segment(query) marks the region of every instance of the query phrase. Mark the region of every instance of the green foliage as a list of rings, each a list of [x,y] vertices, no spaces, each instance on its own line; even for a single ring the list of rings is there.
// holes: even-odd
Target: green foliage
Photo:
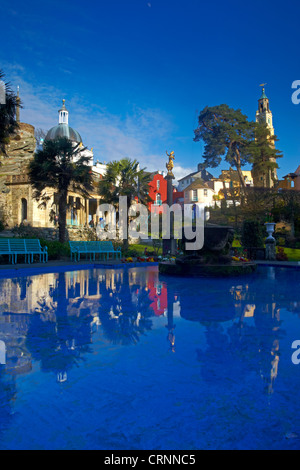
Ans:
[[[119,196],[127,197],[127,207],[129,208],[134,200],[138,200],[138,202],[146,206],[150,200],[149,195],[149,182],[152,180],[150,174],[139,168],[139,163],[135,160],[130,160],[129,158],[125,158],[118,161],[113,161],[108,163],[106,173],[104,177],[99,184],[99,193],[102,197],[103,203],[110,204],[114,206],[117,212],[119,208]],[[128,250],[128,240],[124,238],[124,249]],[[128,216],[128,223],[130,222],[130,218]]]
[[[47,194],[47,188],[52,188],[58,191],[58,208],[59,240],[63,243],[66,238],[67,193],[71,191],[81,195],[86,198],[89,197],[89,192],[93,189],[91,169],[89,165],[89,157],[82,155],[83,148],[78,144],[74,146],[74,143],[66,138],[59,138],[55,140],[46,141],[42,150],[37,151],[29,165],[29,179],[31,184],[34,189],[34,198],[40,202],[40,206],[46,206],[51,197]]]
[[[272,186],[272,181],[270,181],[269,173],[273,174],[274,170],[279,167],[276,160],[282,157],[282,153],[275,148],[275,144],[278,140],[275,135],[272,136],[269,129],[266,124],[258,122],[260,123],[256,123],[255,134],[255,139],[252,143],[250,147],[250,152],[252,156],[253,171],[260,175],[266,175],[266,182],[268,187]]]
[[[264,233],[264,229],[262,225],[259,221],[255,220],[245,220],[242,227],[241,243],[244,248],[262,248],[264,245],[264,240],[265,238]]]
[[[13,234],[19,238],[28,238],[32,239],[39,238],[38,234],[36,229],[35,229],[29,224],[24,225],[22,222],[20,225],[17,225],[11,230]]]
[[[50,241],[42,239],[40,239],[40,242],[42,247],[47,246],[48,250],[48,259],[51,260],[58,260],[66,257],[69,258],[70,256],[70,248],[68,243],[62,243],[58,241]]]
[[[285,252],[283,247],[278,247],[276,256],[276,260],[279,261],[288,261],[288,257],[286,253]]]
[[[0,106],[0,153],[6,155],[5,147],[9,142],[9,137],[18,127],[15,116],[16,116],[17,97],[12,90],[9,83],[5,83],[6,91],[6,103],[1,105]],[[2,70],[0,70],[0,81],[5,81],[5,76]]]
[[[241,167],[250,162],[252,158],[250,151],[251,145],[254,140],[255,123],[249,122],[247,117],[239,109],[235,110],[224,104],[221,105],[212,107],[205,107],[200,113],[198,120],[198,127],[194,132],[195,134],[194,141],[203,140],[205,145],[203,157],[204,159],[203,168],[215,168],[219,166],[223,157],[228,164],[236,168],[238,172],[242,189],[246,186],[241,171]]]

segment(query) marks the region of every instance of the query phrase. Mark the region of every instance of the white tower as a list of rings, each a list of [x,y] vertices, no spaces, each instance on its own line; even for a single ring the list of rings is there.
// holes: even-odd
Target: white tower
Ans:
[[[273,118],[271,110],[270,112],[269,104],[269,100],[266,95],[265,93],[265,89],[263,86],[262,90],[262,94],[259,100],[258,101],[258,109],[256,112],[256,122],[262,122],[266,124],[270,131],[270,135],[272,136],[274,135]]]
[[[61,108],[58,112],[59,112],[59,124],[67,124],[68,126],[68,114],[69,114],[65,106],[65,99],[63,99],[63,104]]]
[[[269,100],[265,92],[264,84],[260,86],[262,86],[262,94],[258,102],[258,109],[256,112],[256,123],[260,122],[266,125],[269,130],[270,136],[274,136],[273,118],[272,113],[269,106]],[[268,171],[262,172],[259,169],[259,165],[256,169],[254,165],[252,172],[254,182],[254,186],[265,187],[269,188],[274,186],[274,182],[278,179],[277,174],[276,168],[270,169]],[[270,146],[274,147],[274,142],[270,140]],[[276,163],[276,159],[269,159],[274,163]]]

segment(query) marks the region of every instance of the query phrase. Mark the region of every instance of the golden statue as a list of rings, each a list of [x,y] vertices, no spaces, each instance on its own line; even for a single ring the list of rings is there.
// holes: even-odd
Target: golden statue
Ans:
[[[169,174],[173,174],[172,171],[174,167],[174,163],[173,162],[175,159],[174,151],[173,151],[169,154],[168,154],[167,150],[166,153],[169,158],[169,160],[167,164],[166,163],[166,167],[167,169]]]

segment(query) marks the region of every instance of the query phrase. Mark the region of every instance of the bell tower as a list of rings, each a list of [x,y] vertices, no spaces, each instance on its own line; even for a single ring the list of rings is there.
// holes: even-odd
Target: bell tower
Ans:
[[[269,127],[270,135],[273,136],[274,135],[273,118],[272,113],[270,110],[269,104],[269,100],[266,95],[265,90],[265,85],[267,84],[262,84],[262,94],[259,100],[258,101],[258,109],[256,112],[256,122],[262,122],[267,125],[268,129]]]
[[[252,172],[253,182],[255,187],[272,188],[278,178],[277,175],[277,171],[275,167],[266,167],[266,160],[261,161],[263,162],[258,162],[253,165]],[[258,101],[258,109],[256,112],[256,122],[265,124],[268,128],[270,137],[274,136],[273,118],[272,113],[269,106],[269,100],[265,92],[265,84],[261,84],[262,92],[261,96]],[[269,144],[274,150],[275,148],[274,141],[270,138]],[[276,158],[269,158],[269,162],[276,164]]]

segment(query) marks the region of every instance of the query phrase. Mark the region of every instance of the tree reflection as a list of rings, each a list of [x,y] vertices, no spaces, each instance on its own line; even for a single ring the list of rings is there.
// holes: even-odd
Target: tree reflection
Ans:
[[[122,275],[117,279],[113,287],[107,286],[103,289],[99,311],[99,316],[105,337],[114,344],[123,344],[121,345],[136,344],[139,340],[140,336],[152,328],[152,322],[150,318],[154,312],[149,308],[151,303],[146,283],[140,282],[130,283],[128,270],[125,270]]]
[[[67,377],[67,373],[83,359],[83,354],[91,351],[89,345],[91,342],[90,313],[88,310],[80,311],[78,316],[68,316],[69,299],[66,294],[66,277],[65,273],[59,273],[55,288],[51,292],[53,310],[42,303],[40,313],[36,313],[31,320],[28,330],[26,343],[33,359],[39,361],[44,372],[55,372],[59,381],[65,381]]]
[[[202,365],[201,372],[204,379],[212,384],[221,380],[236,382],[246,380],[250,372],[256,373],[264,383],[264,391],[268,394],[273,393],[274,383],[278,373],[280,353],[280,341],[286,333],[282,328],[280,313],[282,308],[288,309],[292,302],[285,283],[277,282],[273,272],[269,274],[263,283],[263,288],[259,289],[259,283],[255,280],[232,286],[231,281],[223,280],[219,288],[215,287],[213,296],[211,287],[203,280],[201,294],[201,304],[200,308],[190,309],[191,299],[186,300],[181,294],[182,316],[191,321],[198,321],[205,327],[206,349],[197,349],[197,358]]]

